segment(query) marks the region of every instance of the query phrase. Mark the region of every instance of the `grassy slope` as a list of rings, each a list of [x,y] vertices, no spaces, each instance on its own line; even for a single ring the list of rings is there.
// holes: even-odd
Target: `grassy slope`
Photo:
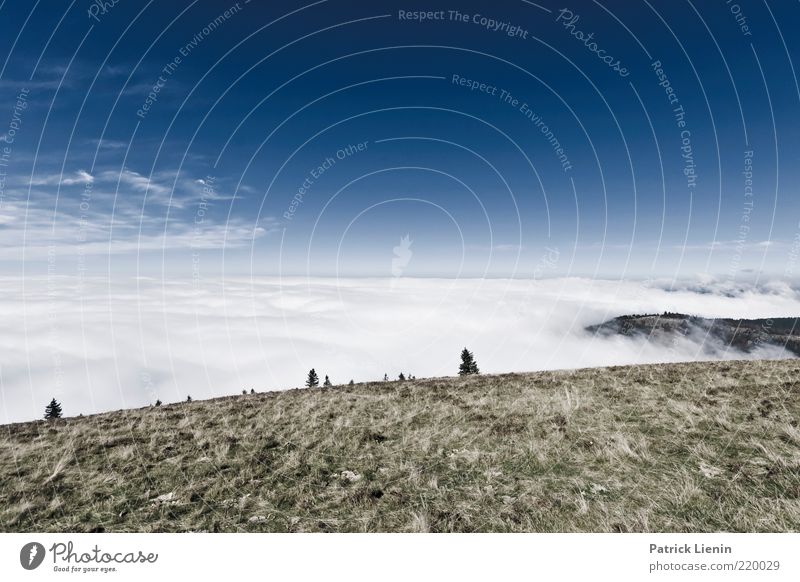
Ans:
[[[70,419],[52,424],[41,422],[0,427],[0,529],[7,531],[188,531],[779,531],[800,531],[800,360],[785,361],[697,363],[394,382],[232,397]]]

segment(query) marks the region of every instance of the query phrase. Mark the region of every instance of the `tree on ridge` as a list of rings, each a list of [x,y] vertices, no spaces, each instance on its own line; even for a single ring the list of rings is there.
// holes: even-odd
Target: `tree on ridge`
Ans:
[[[471,352],[465,347],[461,353],[461,363],[459,367],[459,376],[478,374],[480,373],[476,362],[473,353]]]
[[[47,420],[62,418],[62,408],[59,402],[54,398],[53,398],[50,403],[46,406],[44,418]]]

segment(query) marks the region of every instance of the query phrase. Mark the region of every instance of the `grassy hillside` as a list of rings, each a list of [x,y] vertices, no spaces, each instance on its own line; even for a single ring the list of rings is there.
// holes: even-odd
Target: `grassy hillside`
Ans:
[[[0,426],[0,524],[3,531],[611,531],[799,531],[800,527],[800,360],[676,364],[393,382],[231,397],[55,421]]]

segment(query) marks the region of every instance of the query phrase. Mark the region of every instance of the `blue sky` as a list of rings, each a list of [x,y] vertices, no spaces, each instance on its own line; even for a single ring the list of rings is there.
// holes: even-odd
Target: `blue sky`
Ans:
[[[527,277],[567,275],[646,278],[714,274],[735,279],[757,275],[794,278],[800,203],[796,191],[800,94],[796,75],[798,10],[795,4],[747,2],[548,2],[371,3],[330,1],[314,2],[119,2],[102,9],[90,3],[0,3],[0,133],[6,140],[0,204],[0,270],[4,273],[107,273],[180,276],[253,274],[391,276],[400,259],[402,276]],[[434,12],[422,22],[410,14],[421,9]]]

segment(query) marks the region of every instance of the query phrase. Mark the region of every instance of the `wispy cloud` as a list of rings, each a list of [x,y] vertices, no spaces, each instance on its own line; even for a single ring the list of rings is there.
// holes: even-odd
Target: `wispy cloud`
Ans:
[[[202,250],[243,248],[278,229],[277,220],[265,219],[256,224],[249,220],[234,218],[224,223],[206,219],[199,223],[175,220],[166,222],[163,216],[144,215],[131,209],[119,209],[112,220],[111,215],[87,210],[84,214],[59,212],[55,219],[53,209],[34,205],[6,204],[0,210],[0,260],[41,260],[51,256],[74,256],[79,253],[96,255],[189,249]]]
[[[94,183],[94,177],[85,170],[78,170],[69,174],[57,174],[37,175],[30,179],[30,184],[37,186],[57,186],[59,185],[70,186],[78,184]]]
[[[244,247],[280,228],[277,218],[263,217],[256,222],[250,217],[229,216],[221,211],[216,217],[210,210],[213,204],[234,199],[218,184],[207,184],[205,179],[179,176],[176,171],[161,171],[150,177],[129,168],[118,171],[107,169],[92,174],[81,169],[65,173],[38,174],[27,180],[19,176],[9,178],[0,205],[0,260],[41,259],[49,255],[110,254],[188,249],[203,250]]]

